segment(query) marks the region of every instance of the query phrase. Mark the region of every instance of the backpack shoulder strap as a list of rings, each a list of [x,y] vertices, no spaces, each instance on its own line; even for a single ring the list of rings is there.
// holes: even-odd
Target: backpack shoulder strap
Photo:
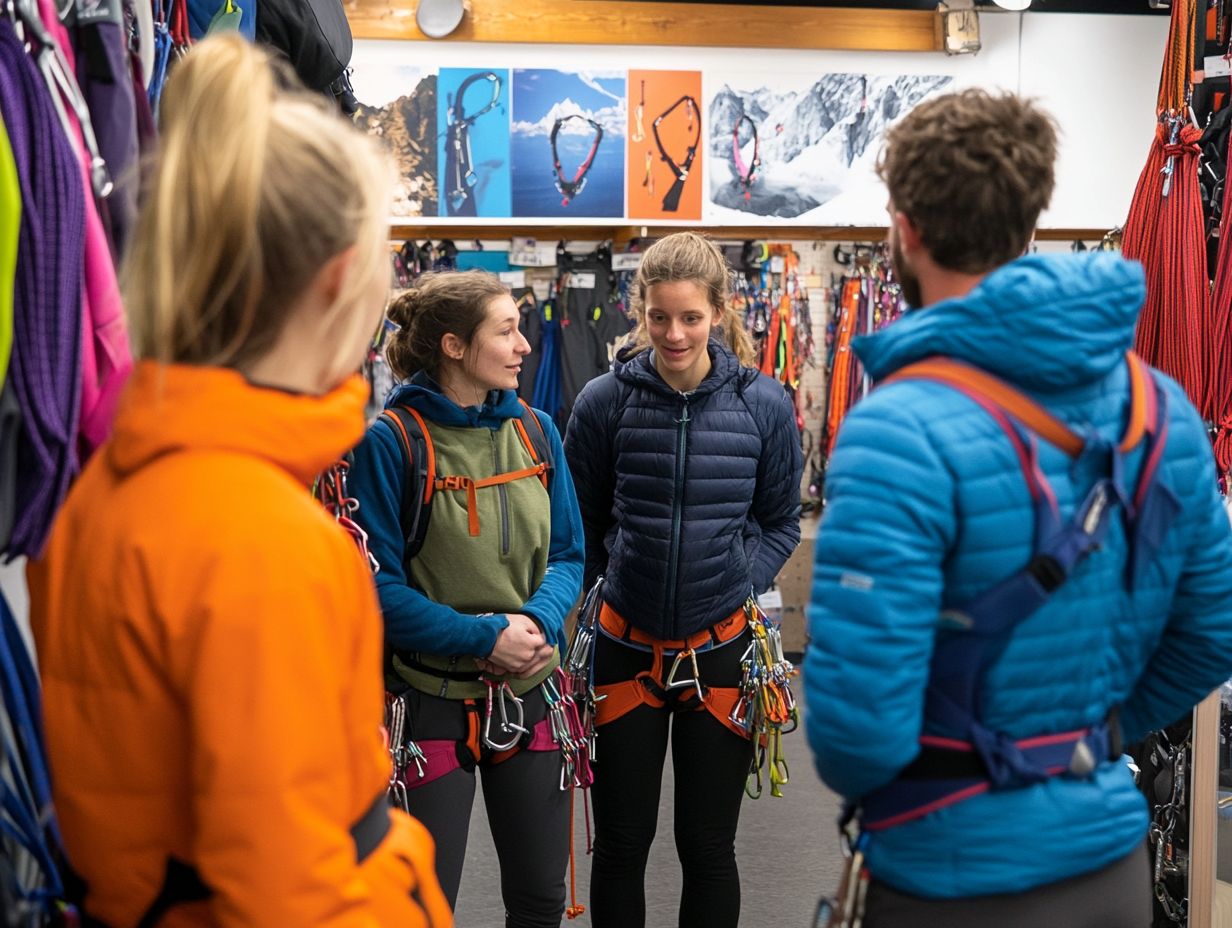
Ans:
[[[967,396],[989,412],[1005,428],[1002,413],[1007,413],[1031,431],[1075,458],[1081,453],[1085,444],[1084,439],[1063,423],[1037,402],[993,375],[975,367],[953,359],[937,356],[906,366],[887,379],[886,383],[907,379],[923,379],[945,384]]]
[[[436,475],[435,453],[429,430],[421,415],[409,406],[401,405],[385,409],[381,415],[391,423],[403,449],[405,466],[402,505],[400,519],[405,541],[404,561],[413,558],[421,548],[427,529]]]
[[[544,486],[549,489],[554,471],[554,458],[551,445],[542,424],[534,410],[526,400],[519,398],[521,413],[519,419],[514,420],[519,436],[535,464],[542,462],[548,466],[540,476]]]

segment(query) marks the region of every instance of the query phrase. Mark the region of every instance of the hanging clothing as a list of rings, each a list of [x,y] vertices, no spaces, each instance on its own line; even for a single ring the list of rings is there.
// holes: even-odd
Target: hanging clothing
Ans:
[[[559,351],[561,375],[560,417],[567,420],[577,396],[588,382],[608,371],[611,367],[606,345],[601,342],[595,325],[609,301],[610,260],[594,255],[572,255],[560,249],[558,253],[558,267],[562,276],[561,298],[557,301],[562,313],[560,320]],[[582,286],[580,281],[589,281],[589,286]]]
[[[519,330],[530,346],[532,351],[523,358],[518,391],[519,397],[533,403],[536,380],[540,367],[542,355],[543,318],[541,309],[531,287],[516,288],[512,293],[519,310]]]
[[[33,627],[40,657],[49,759],[67,856],[87,885],[86,912],[107,924],[405,926],[444,928],[453,922],[431,869],[432,842],[421,825],[386,806],[391,761],[382,740],[381,621],[370,573],[347,534],[310,498],[307,485],[362,435],[366,387],[357,375],[322,397],[257,386],[228,369],[144,362],[134,373],[117,415],[115,438],[90,461],[60,513],[44,559],[29,568]],[[180,903],[166,920],[142,922],[162,886]]]
[[[4,386],[11,352],[13,333],[13,320],[14,276],[16,271],[17,247],[21,223],[21,193],[17,169],[5,124],[0,119],[0,387]]]
[[[136,105],[129,54],[118,0],[99,5],[108,8],[116,7],[116,21],[85,21],[83,12],[79,10],[77,24],[72,31],[72,49],[65,48],[65,54],[76,61],[74,71],[86,103],[100,152],[108,167],[114,186],[105,203],[105,214],[102,218],[116,257],[123,255],[129,234],[135,224],[137,213],[139,145],[138,141]]]
[[[107,438],[120,391],[132,368],[125,315],[118,284],[112,249],[92,190],[88,157],[76,117],[69,111],[69,120],[75,132],[76,149],[81,165],[86,216],[82,302],[84,333],[82,345],[82,390],[79,429],[80,454],[83,460]],[[66,32],[57,21],[47,27],[62,47],[71,70],[77,70]],[[46,9],[49,5],[48,0],[41,0]]]
[[[17,507],[16,491],[18,467],[18,452],[22,421],[21,412],[12,382],[7,382],[0,386],[0,552],[7,547],[12,533]]]
[[[80,408],[82,332],[81,295],[86,216],[81,164],[54,111],[47,87],[7,17],[0,17],[0,113],[9,135],[22,193],[22,214],[14,289],[14,346],[9,368],[24,425],[18,460],[17,490],[18,510],[7,553],[12,556],[40,551],[52,518],[78,468],[76,441]]]

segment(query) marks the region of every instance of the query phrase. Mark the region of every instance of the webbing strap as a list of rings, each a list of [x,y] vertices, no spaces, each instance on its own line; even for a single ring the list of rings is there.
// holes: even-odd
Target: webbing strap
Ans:
[[[436,490],[453,491],[465,491],[467,495],[468,527],[470,536],[478,536],[480,532],[476,490],[505,484],[529,477],[541,477],[548,470],[545,462],[539,462],[533,466],[477,480],[466,476],[454,475],[436,478],[435,485]]]

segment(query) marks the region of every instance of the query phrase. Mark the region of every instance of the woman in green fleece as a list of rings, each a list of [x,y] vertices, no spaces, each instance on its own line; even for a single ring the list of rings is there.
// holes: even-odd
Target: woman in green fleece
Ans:
[[[376,580],[385,621],[388,687],[406,709],[402,737],[406,807],[429,828],[437,842],[437,873],[452,907],[456,903],[478,770],[482,771],[484,799],[499,859],[507,928],[558,927],[564,910],[570,800],[562,785],[562,756],[548,733],[549,701],[564,640],[564,617],[579,596],[584,547],[579,511],[558,433],[549,415],[525,406],[516,395],[518,376],[530,346],[518,330],[519,312],[506,287],[493,274],[475,271],[426,275],[392,303],[387,316],[399,329],[390,337],[386,357],[400,382],[354,455],[350,484],[360,505],[356,517],[379,564]]]

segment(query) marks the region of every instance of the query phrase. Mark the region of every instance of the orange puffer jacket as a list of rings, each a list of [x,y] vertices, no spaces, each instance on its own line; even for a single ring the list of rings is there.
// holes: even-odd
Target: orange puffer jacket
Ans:
[[[54,780],[54,794],[70,865],[87,884],[86,911],[110,928],[144,925],[366,928],[452,925],[452,916],[434,875],[432,839],[419,823],[385,806],[390,763],[382,741],[381,621],[370,575],[349,538],[308,495],[308,483],[362,435],[365,387],[357,377],[326,396],[314,397],[254,386],[233,370],[147,364],[138,366],[121,401],[112,438],[87,466],[57,519],[44,558],[30,569],[32,617],[40,658],[47,744]]]

